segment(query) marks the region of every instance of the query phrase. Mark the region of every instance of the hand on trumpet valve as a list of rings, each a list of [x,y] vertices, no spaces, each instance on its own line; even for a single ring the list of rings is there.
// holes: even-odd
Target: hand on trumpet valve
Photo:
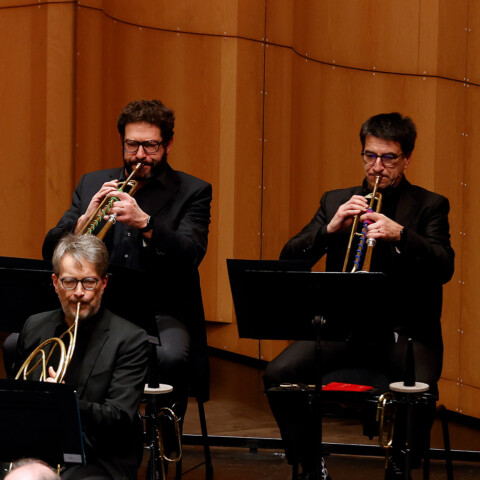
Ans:
[[[359,195],[354,195],[345,203],[341,205],[327,227],[327,233],[336,233],[344,231],[352,226],[353,220],[356,215],[364,214],[368,208],[368,203],[366,197]]]
[[[92,216],[99,208],[102,204],[107,196],[111,196],[117,191],[118,185],[118,180],[114,180],[109,182],[104,183],[100,189],[92,198],[88,206],[86,211],[83,215],[79,217],[75,229],[75,234],[81,234],[86,227],[88,221]]]
[[[403,226],[385,216],[385,215],[373,212],[367,212],[360,217],[360,222],[369,222],[367,234],[367,238],[380,239],[384,241],[400,241],[400,233],[403,228]]]
[[[139,229],[144,227],[149,216],[139,207],[136,199],[124,192],[117,192],[113,195],[119,200],[115,201],[108,215],[105,216],[105,220],[108,220],[109,216],[115,215],[117,221],[122,223],[130,227]]]

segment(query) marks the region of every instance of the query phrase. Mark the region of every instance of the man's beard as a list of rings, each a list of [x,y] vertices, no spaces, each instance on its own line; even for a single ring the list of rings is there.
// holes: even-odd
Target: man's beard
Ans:
[[[160,160],[155,164],[150,164],[150,171],[146,174],[141,174],[137,173],[133,179],[140,180],[149,180],[156,177],[162,173],[167,163],[167,152],[165,151]],[[138,164],[138,162],[128,163],[124,157],[124,166],[126,171],[127,177],[132,172],[134,167]]]

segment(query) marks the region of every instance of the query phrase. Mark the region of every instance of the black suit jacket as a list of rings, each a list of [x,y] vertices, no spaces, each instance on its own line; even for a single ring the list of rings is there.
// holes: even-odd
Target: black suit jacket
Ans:
[[[78,381],[75,386],[78,398],[87,462],[101,465],[116,479],[136,479],[139,445],[141,449],[142,441],[136,420],[139,405],[143,391],[147,372],[148,345],[147,336],[144,330],[102,308],[94,319],[85,353],[81,359],[75,360],[80,362]],[[53,337],[57,326],[63,323],[63,314],[60,309],[35,315],[28,318],[24,325],[17,343],[16,372],[30,352],[46,339]]]
[[[143,243],[143,235],[136,229],[128,228],[118,221],[104,239],[109,251],[111,264],[142,270],[145,274],[143,289],[147,290],[156,312],[172,315],[182,321],[187,327],[191,335],[193,354],[196,359],[195,366],[198,373],[194,375],[197,393],[206,399],[208,395],[208,366],[206,356],[207,341],[198,267],[206,252],[210,219],[210,205],[212,197],[212,189],[210,184],[190,175],[173,169],[168,165],[159,178],[149,182],[135,193],[135,198],[141,209],[154,218],[153,236],[146,247]],[[47,233],[43,247],[44,259],[51,259],[56,244],[63,235],[73,230],[79,217],[85,212],[92,197],[106,181],[124,178],[123,167],[93,172],[83,175],[75,190],[71,205],[55,227]]]
[[[398,223],[406,227],[406,242],[378,242],[373,251],[371,271],[385,272],[389,281],[388,286],[387,311],[379,311],[374,314],[384,316],[398,332],[412,337],[430,347],[441,360],[443,352],[440,321],[442,306],[442,285],[451,279],[454,268],[454,253],[450,244],[449,225],[448,221],[449,203],[446,198],[417,186],[412,185],[404,178],[398,186],[384,196],[384,204],[388,211],[387,215]],[[311,261],[312,266],[326,253],[326,271],[342,271],[350,230],[336,234],[327,234],[326,227],[340,206],[350,199],[353,195],[365,195],[365,185],[326,192],[322,197],[320,207],[311,221],[295,236],[286,244],[281,253],[282,259],[303,259]],[[370,308],[375,312],[375,293],[370,299],[356,299],[360,308]],[[346,293],[344,298],[355,302],[353,293]]]

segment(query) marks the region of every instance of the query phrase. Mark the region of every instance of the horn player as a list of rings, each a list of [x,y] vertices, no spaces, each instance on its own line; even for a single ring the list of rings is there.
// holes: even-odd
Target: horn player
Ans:
[[[374,292],[368,300],[355,298],[354,292],[344,292],[345,301],[358,302],[359,308],[368,308],[372,315],[385,320],[387,330],[382,338],[372,339],[367,327],[362,330],[361,325],[352,333],[336,341],[323,341],[322,369],[324,374],[343,369],[350,369],[353,375],[359,369],[384,375],[388,382],[403,380],[407,340],[410,336],[414,340],[416,380],[430,385],[430,391],[438,395],[437,382],[441,374],[443,349],[440,320],[442,305],[442,285],[451,279],[454,269],[454,252],[451,247],[448,221],[449,205],[447,198],[410,183],[406,178],[405,173],[412,160],[416,137],[416,127],[410,118],[396,113],[375,115],[364,122],[360,129],[361,153],[359,160],[363,164],[364,178],[361,185],[326,192],[321,198],[320,206],[311,221],[283,247],[280,258],[306,260],[313,265],[326,253],[326,270],[341,272],[354,215],[360,215],[359,223],[369,222],[367,236],[377,241],[373,251],[370,272],[384,272],[388,281],[389,305],[388,311],[377,311]],[[296,454],[303,468],[299,478],[305,479],[314,478],[313,424],[305,418],[293,415],[284,403],[291,400],[270,398],[270,404],[287,447],[287,457]],[[314,383],[315,345],[313,341],[297,341],[290,345],[268,365],[264,378],[266,388],[286,383]],[[433,411],[428,415],[422,415],[425,422],[416,422],[413,441],[414,461],[418,464],[433,421]],[[395,438],[392,459],[386,471],[386,479],[404,478],[403,459],[395,448]],[[372,191],[377,177],[382,200],[381,212],[367,212],[368,205],[365,195]],[[342,378],[342,382],[363,383],[356,378]],[[328,472],[324,469],[322,478],[328,478]]]
[[[16,370],[39,344],[52,337],[58,337],[67,330],[76,317],[77,305],[80,301],[79,321],[75,348],[63,382],[73,385],[77,391],[87,464],[69,467],[62,474],[62,478],[71,480],[94,478],[100,480],[115,479],[132,480],[137,478],[138,434],[134,423],[142,395],[147,372],[148,342],[147,335],[143,329],[117,316],[102,306],[102,296],[107,285],[108,252],[103,242],[93,235],[76,236],[70,233],[60,241],[53,254],[53,284],[61,304],[61,309],[37,314],[28,318],[21,332],[17,343]],[[53,379],[56,374],[54,367],[49,367],[49,375]],[[36,380],[34,374],[40,373],[38,368],[30,378]]]

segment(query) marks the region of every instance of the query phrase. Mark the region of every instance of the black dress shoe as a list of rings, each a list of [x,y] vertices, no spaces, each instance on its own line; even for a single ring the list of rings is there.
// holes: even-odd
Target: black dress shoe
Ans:
[[[405,478],[405,472],[404,468],[400,464],[395,462],[396,461],[390,461],[388,465],[387,469],[385,472],[385,480],[404,480]],[[409,480],[412,480],[410,475],[408,476]]]
[[[307,470],[303,472],[298,476],[298,480],[316,480],[316,476],[314,471]],[[320,480],[331,480],[331,478],[328,473],[328,471],[326,467],[325,461],[322,457],[322,473],[320,477]]]

